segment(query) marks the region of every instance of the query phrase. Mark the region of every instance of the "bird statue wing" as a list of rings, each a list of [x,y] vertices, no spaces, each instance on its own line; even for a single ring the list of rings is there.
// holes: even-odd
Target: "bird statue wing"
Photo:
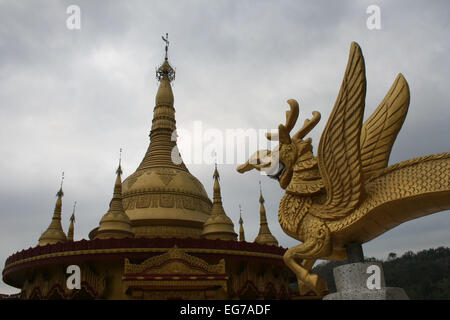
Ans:
[[[337,219],[345,216],[358,205],[362,191],[360,145],[360,137],[365,103],[366,85],[364,57],[358,44],[352,42],[347,67],[335,105],[320,140],[318,151],[318,160],[319,168],[327,193],[327,199],[324,204],[311,209],[312,214],[324,219]]]
[[[410,99],[410,94],[408,85],[402,74],[399,74],[383,100],[374,112],[364,124],[362,129],[360,142],[361,148],[361,158],[363,179],[366,180],[381,170],[387,167],[390,154],[393,144],[405,120],[409,105]]]

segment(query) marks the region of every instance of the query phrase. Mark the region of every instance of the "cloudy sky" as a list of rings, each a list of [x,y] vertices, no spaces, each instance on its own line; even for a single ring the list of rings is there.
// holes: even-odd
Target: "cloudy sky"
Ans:
[[[351,40],[359,43],[365,56],[367,81],[366,118],[377,107],[399,71],[405,75],[411,90],[411,102],[408,115],[392,151],[390,163],[428,154],[450,151],[450,83],[448,79],[450,72],[450,5],[448,1],[230,1],[32,1],[0,0],[0,173],[0,270],[9,254],[36,245],[40,235],[50,223],[62,171],[65,172],[63,208],[63,228],[67,230],[73,202],[77,201],[75,239],[85,239],[107,209],[112,193],[119,148],[123,148],[124,177],[134,172],[146,151],[157,85],[154,69],[164,60],[162,34],[169,33],[170,42],[169,57],[177,72],[173,86],[178,127],[188,132],[200,120],[204,129],[271,129],[283,122],[287,99],[294,98],[300,102],[300,122],[314,110],[322,112],[322,120],[310,134],[315,149],[337,95],[347,61]],[[406,223],[364,245],[365,255],[385,258],[389,252],[402,253],[450,244],[450,215],[447,211]],[[237,174],[235,164],[219,164],[225,209],[236,225],[239,215],[238,204],[242,205],[247,240],[253,240],[258,233],[259,205],[258,173]],[[278,203],[283,193],[275,181],[261,177],[270,227],[282,246],[289,247],[298,243],[283,233],[277,222]],[[191,172],[200,179],[211,197],[213,164],[187,164]],[[81,29],[72,31],[66,27],[67,7],[74,4],[81,8]],[[368,30],[366,8],[374,4],[381,8],[381,30]],[[16,292],[1,281],[0,292]],[[188,153],[191,145],[180,142],[181,153]]]

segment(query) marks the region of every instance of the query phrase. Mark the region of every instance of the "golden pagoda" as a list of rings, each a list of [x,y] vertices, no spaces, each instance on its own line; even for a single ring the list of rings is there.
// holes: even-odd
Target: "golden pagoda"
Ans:
[[[219,175],[216,163],[215,170],[213,176],[214,180],[213,195],[213,205],[210,217],[206,221],[203,226],[202,237],[209,239],[237,240],[237,235],[234,230],[234,225],[230,218],[226,214],[223,208],[219,180]]]
[[[166,45],[166,54],[164,62],[157,71],[157,79],[161,82],[156,95],[154,113],[150,135],[150,145],[141,163],[135,172],[123,181],[123,206],[133,225],[133,231],[136,237],[187,237],[200,238],[204,223],[210,215],[212,204],[201,182],[190,173],[180,157],[176,143],[176,128],[174,100],[171,84],[175,77],[175,71],[169,63]]]
[[[260,242],[244,242],[242,217],[240,221],[240,238],[238,242],[232,221],[226,214],[223,206],[217,166],[214,171],[213,202],[208,196],[201,182],[191,174],[183,162],[177,148],[174,97],[171,86],[175,73],[167,58],[168,38],[166,33],[166,56],[156,75],[160,83],[156,96],[149,147],[136,171],[122,182],[121,160],[117,169],[113,194],[108,211],[101,218],[98,226],[91,231],[88,240],[73,241],[74,211],[71,218],[68,241],[61,226],[62,187],[59,192],[52,221],[48,229],[42,234],[38,246],[15,253],[6,260],[3,275],[4,282],[21,290],[20,299],[275,299],[290,299],[296,295],[289,286],[295,279],[294,274],[284,265],[283,256],[286,249],[270,243]],[[69,265],[77,265],[80,269],[80,289],[71,289],[66,286],[67,275],[65,271]],[[265,224],[261,223],[261,230],[268,230],[264,212]]]
[[[272,245],[278,246],[278,242],[276,239],[269,230],[266,214],[264,203],[265,201],[262,194],[261,182],[259,182],[260,188],[260,196],[259,200],[260,204],[260,227],[258,235],[255,239],[255,242],[258,243]]]
[[[61,223],[62,202],[62,198],[64,195],[62,188],[62,181],[61,186],[57,194],[57,199],[52,220],[48,228],[42,234],[39,239],[39,245],[41,246],[49,244],[54,244],[59,242],[63,242],[67,241],[67,237],[63,230]]]
[[[104,215],[100,221],[99,227],[95,229],[90,233],[90,237],[102,239],[115,238],[120,238],[135,237],[131,227],[130,219],[123,209],[122,200],[122,187],[121,176],[122,172],[121,165],[119,162],[119,166],[116,172],[116,178],[113,195],[108,212]]]

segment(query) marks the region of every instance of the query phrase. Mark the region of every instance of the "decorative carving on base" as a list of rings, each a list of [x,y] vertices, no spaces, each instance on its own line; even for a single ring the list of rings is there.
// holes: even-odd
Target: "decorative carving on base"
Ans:
[[[225,264],[225,260],[221,259],[218,264],[210,264],[200,258],[187,254],[176,246],[164,253],[150,258],[139,264],[130,263],[129,259],[125,259],[123,281],[123,292],[133,298],[138,299],[148,298],[155,299],[172,299],[176,298],[189,299],[222,298],[226,297],[228,276],[226,275]]]

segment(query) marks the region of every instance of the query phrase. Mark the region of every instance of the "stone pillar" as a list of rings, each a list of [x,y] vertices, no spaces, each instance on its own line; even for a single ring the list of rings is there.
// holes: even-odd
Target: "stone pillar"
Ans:
[[[322,299],[326,300],[410,300],[402,288],[386,287],[382,265],[380,262],[357,262],[344,265],[334,268],[333,272],[337,291],[338,292],[327,295]]]
[[[364,256],[362,246],[360,243],[352,242],[346,246],[347,258],[347,262],[352,263],[360,262],[364,262]]]

